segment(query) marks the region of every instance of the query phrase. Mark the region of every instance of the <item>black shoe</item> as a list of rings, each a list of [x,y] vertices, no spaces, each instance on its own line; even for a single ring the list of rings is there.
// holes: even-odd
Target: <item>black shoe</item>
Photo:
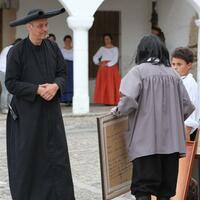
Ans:
[[[149,195],[147,196],[142,196],[136,197],[136,200],[151,200],[151,196]]]

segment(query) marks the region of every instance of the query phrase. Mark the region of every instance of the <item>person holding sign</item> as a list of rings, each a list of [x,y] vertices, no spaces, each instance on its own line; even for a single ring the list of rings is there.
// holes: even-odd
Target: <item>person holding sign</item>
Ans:
[[[178,171],[179,158],[186,155],[186,140],[184,122],[187,118],[194,110],[194,106],[191,102],[187,92],[178,74],[171,68],[168,51],[164,45],[156,35],[147,35],[142,38],[137,48],[137,54],[135,59],[136,65],[127,74],[122,80],[120,87],[121,98],[117,106],[112,109],[112,114],[118,116],[129,115],[129,129],[127,137],[127,144],[129,157],[133,164],[133,173],[131,189],[132,194],[136,196],[136,200],[150,200],[152,195],[156,196],[158,200],[168,200],[175,195]]]

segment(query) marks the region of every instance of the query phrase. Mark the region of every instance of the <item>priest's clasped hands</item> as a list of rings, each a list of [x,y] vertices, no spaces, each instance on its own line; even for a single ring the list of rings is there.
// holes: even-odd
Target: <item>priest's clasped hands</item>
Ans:
[[[55,83],[49,84],[51,83],[48,83],[44,84],[38,86],[37,94],[41,96],[41,97],[47,101],[49,101],[53,99],[53,98],[56,94],[59,88],[57,84]]]

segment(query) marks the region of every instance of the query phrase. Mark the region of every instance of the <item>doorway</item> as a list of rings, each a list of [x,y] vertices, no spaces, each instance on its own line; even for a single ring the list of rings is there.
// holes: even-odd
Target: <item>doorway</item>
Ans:
[[[119,39],[120,37],[120,12],[118,11],[97,11],[94,16],[94,22],[92,27],[89,32],[89,78],[91,79],[95,79],[97,74],[98,66],[96,66],[93,62],[93,56],[102,45],[103,47],[103,34],[108,33],[110,33],[112,35],[113,39],[113,44],[118,47],[119,47],[120,43]]]

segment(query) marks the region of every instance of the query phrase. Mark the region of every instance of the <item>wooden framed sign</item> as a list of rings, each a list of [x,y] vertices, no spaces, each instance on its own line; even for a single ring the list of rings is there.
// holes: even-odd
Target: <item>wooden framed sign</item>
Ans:
[[[129,191],[131,182],[132,172],[132,163],[128,159],[128,155],[125,141],[125,137],[128,129],[128,117],[114,117],[110,114],[105,116],[97,118],[98,130],[99,142],[100,156],[101,172],[102,182],[103,200],[108,200],[112,199]]]
[[[188,141],[186,144],[186,157],[180,158],[179,161],[179,170],[177,184],[176,192],[176,196],[173,197],[169,200],[186,200],[187,198],[187,194],[189,187],[189,183],[190,183],[193,166],[196,150],[197,144],[196,146],[196,141]],[[150,199],[152,200],[156,200],[155,196]]]

